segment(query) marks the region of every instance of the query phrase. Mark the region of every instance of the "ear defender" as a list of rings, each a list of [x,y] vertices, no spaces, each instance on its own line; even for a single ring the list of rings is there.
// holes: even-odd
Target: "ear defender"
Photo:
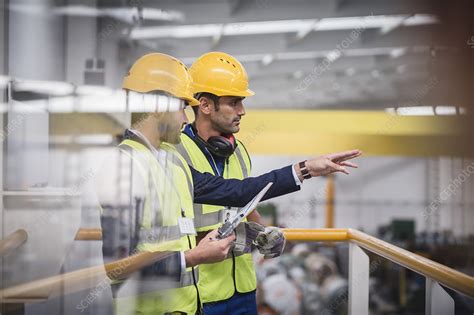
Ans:
[[[206,141],[200,137],[198,133],[196,128],[192,125],[193,130],[196,136],[195,141],[205,146],[211,153],[215,155],[223,158],[227,158],[231,156],[235,150],[237,146],[237,144],[234,136],[231,134],[227,136],[212,136]]]
[[[227,137],[225,136],[216,136],[210,137],[206,143],[206,147],[214,154],[220,157],[227,158],[231,156],[235,150],[236,149],[236,145],[235,136],[231,135]]]

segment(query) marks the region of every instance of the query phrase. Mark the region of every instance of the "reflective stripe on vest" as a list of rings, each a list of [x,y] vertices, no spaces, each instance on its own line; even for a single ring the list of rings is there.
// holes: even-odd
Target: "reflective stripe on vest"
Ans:
[[[176,151],[164,148],[168,154],[165,169],[160,164],[156,157],[142,144],[132,140],[126,139],[118,146],[125,154],[129,154],[144,179],[145,183],[155,189],[159,208],[153,209],[151,202],[145,203],[144,213],[141,228],[139,232],[140,240],[136,248],[141,251],[184,251],[190,249],[189,242],[190,240],[192,249],[196,244],[195,236],[182,235],[178,225],[178,219],[181,215],[182,207],[186,217],[193,218],[192,197],[193,189],[191,172],[188,165]],[[155,314],[178,311],[193,314],[197,311],[197,293],[194,284],[192,268],[188,268],[181,276],[179,286],[175,289],[161,290],[127,298],[121,296],[117,299],[118,303],[117,313],[122,313],[121,309],[127,309],[127,303],[121,303],[133,297],[136,312],[146,314],[151,313]],[[157,221],[151,219],[156,211],[162,216],[161,226],[153,226]],[[145,199],[153,199],[148,195]],[[194,272],[198,274],[197,267]],[[165,190],[169,190],[166,196]],[[152,192],[147,190],[148,194]]]
[[[179,240],[181,237],[180,226],[176,225],[174,226],[155,227],[151,228],[142,228],[139,232],[139,237],[140,241],[145,242],[161,242],[169,240]]]
[[[225,300],[231,297],[235,292],[236,287],[238,292],[244,293],[250,292],[256,289],[256,277],[251,254],[244,254],[235,258],[235,288],[234,286],[234,259],[231,257],[219,263],[201,265],[199,270],[200,278],[198,285],[202,303],[210,303]],[[181,143],[176,146],[178,151],[190,165],[200,172],[207,172],[215,174],[208,160],[204,154],[194,141],[187,134],[181,133]],[[205,231],[217,228],[222,224],[224,211],[222,206],[218,206],[194,204],[195,220],[198,231]],[[223,178],[233,178],[242,179],[249,176],[251,167],[249,156],[242,143],[238,142],[238,146],[233,155],[229,158],[229,162],[225,167]]]
[[[245,163],[244,158],[242,154],[242,150],[243,145],[242,144],[235,150],[235,154],[240,165],[241,169],[243,173],[243,178],[245,178],[249,177],[250,173],[249,171],[250,165],[248,168],[247,166]],[[244,153],[247,155],[247,152]]]
[[[193,270],[191,269],[181,274],[179,283],[172,280],[167,280],[171,282],[176,282],[176,287],[180,287],[193,286],[195,277],[197,282],[199,277],[199,273],[195,268],[194,273],[194,278],[193,275]],[[120,290],[120,298],[131,297],[136,296],[139,290],[136,286],[132,286],[122,285],[119,290]],[[132,279],[132,281],[135,281],[140,284],[141,279],[137,278],[138,279]],[[154,290],[160,284],[152,280],[157,285],[154,285]],[[170,289],[163,289],[159,291],[167,291]],[[149,292],[143,291],[140,293],[153,293]]]

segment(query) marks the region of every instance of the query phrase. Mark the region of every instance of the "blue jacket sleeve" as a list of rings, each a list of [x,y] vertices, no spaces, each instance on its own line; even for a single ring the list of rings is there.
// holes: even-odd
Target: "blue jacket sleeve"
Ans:
[[[191,171],[194,185],[194,202],[197,203],[238,207],[244,206],[261,190],[271,181],[273,184],[265,195],[262,200],[265,200],[297,191],[301,188],[296,184],[292,171],[292,166],[288,166],[280,169],[271,171],[257,177],[249,177],[242,180],[236,179],[225,179],[219,176],[215,176],[209,173],[202,173],[196,170],[191,167]]]

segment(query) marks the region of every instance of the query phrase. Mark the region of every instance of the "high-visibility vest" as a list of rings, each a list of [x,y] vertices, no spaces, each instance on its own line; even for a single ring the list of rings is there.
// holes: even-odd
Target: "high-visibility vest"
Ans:
[[[174,148],[164,144],[160,149],[167,151],[166,165],[162,165],[149,149],[139,142],[127,139],[120,144],[119,148],[123,154],[128,154],[144,181],[144,187],[151,187],[147,190],[150,195],[156,192],[156,196],[145,196],[137,250],[149,252],[160,251],[186,251],[196,246],[195,235],[183,235],[180,231],[178,221],[179,217],[193,218],[193,189],[192,176],[187,162],[177,154]],[[177,312],[189,314],[195,314],[198,307],[198,293],[197,289],[198,273],[198,267],[193,268],[187,268],[176,288],[138,294],[134,296],[120,295],[115,298],[116,314],[161,314],[169,312]],[[165,241],[156,240],[156,235],[163,235],[164,232],[167,236]]]
[[[233,296],[235,292],[244,293],[250,292],[256,289],[256,275],[251,253],[237,256],[233,255],[223,261],[218,263],[201,265],[199,269],[199,279],[198,286],[201,299],[203,303],[215,302],[225,300]],[[182,141],[176,146],[177,150],[192,167],[201,172],[207,172],[216,175],[210,163],[196,142],[183,132],[180,137]],[[202,232],[215,229],[222,225],[225,205],[221,206],[194,204],[194,211],[196,230]],[[227,179],[232,178],[243,179],[249,176],[251,168],[250,158],[243,144],[237,140],[238,146],[226,163],[222,176]]]

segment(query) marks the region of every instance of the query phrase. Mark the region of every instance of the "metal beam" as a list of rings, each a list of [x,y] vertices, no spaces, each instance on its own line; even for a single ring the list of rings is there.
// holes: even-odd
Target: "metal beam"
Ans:
[[[283,155],[309,155],[320,154],[357,148],[362,150],[365,155],[390,155],[417,156],[460,155],[467,154],[471,141],[464,133],[468,119],[462,116],[397,116],[383,112],[371,111],[315,111],[267,110],[249,110],[242,120],[241,129],[238,136],[252,154]]]

